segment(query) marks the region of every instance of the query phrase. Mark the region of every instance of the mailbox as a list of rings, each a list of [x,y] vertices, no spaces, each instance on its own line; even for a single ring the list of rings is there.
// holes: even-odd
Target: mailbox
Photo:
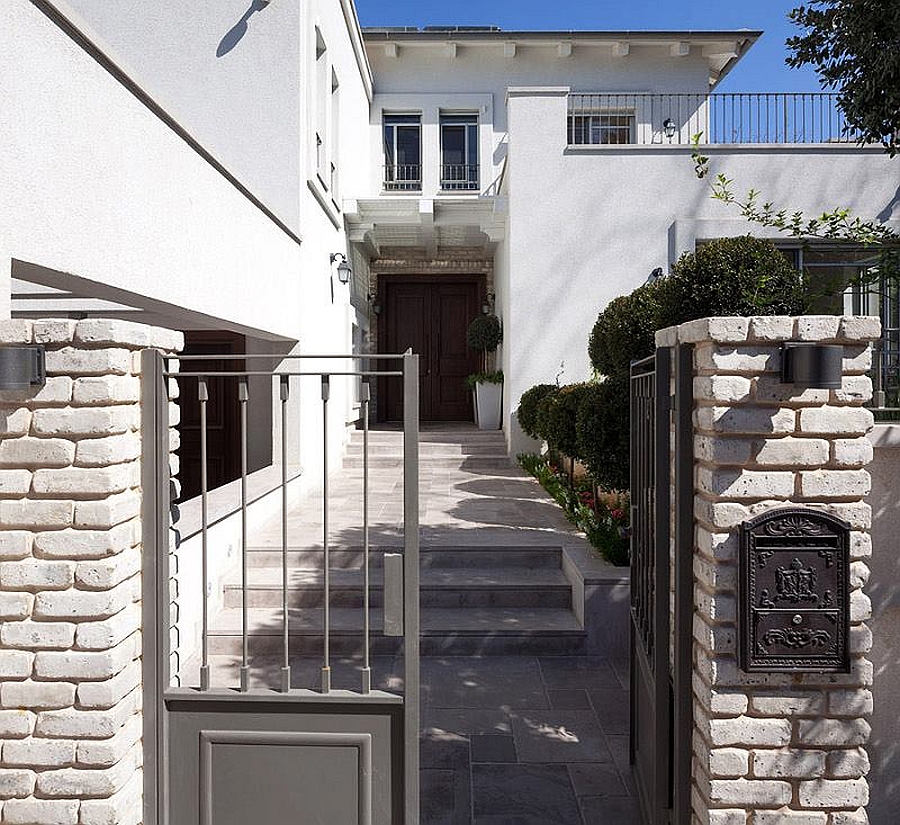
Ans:
[[[741,532],[738,620],[740,666],[746,672],[849,672],[849,524],[829,514],[806,508],[785,508],[772,511],[744,523]]]

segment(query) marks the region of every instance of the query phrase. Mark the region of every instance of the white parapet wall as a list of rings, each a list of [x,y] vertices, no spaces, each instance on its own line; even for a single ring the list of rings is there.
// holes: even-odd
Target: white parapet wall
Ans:
[[[141,535],[141,352],[146,347],[171,353],[183,346],[181,333],[129,322],[100,320],[0,321],[0,346],[43,345],[46,349],[47,381],[39,390],[0,392],[0,807],[3,822],[138,825],[143,819]]]
[[[879,319],[826,316],[702,319],[657,333],[657,346],[693,345],[694,533],[693,560],[693,824],[711,825],[862,825],[869,822],[865,807],[869,799],[867,743],[873,706],[869,587],[872,515],[869,503],[871,446],[866,436],[873,426],[873,413],[863,406],[871,397],[869,343],[880,335]],[[850,673],[745,672],[738,657],[739,612],[738,585],[740,531],[748,519],[792,505],[824,511],[849,523],[849,641]],[[844,346],[841,389],[800,389],[780,381],[781,344],[792,340]]]

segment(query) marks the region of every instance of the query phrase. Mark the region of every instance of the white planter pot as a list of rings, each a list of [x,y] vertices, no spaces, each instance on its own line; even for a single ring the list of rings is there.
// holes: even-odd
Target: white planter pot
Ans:
[[[476,419],[479,429],[486,430],[498,430],[501,425],[502,384],[486,383],[480,383],[476,385],[475,400]]]

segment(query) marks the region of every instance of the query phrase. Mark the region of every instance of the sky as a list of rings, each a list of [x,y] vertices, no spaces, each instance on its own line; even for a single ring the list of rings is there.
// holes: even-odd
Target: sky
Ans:
[[[492,25],[507,29],[567,30],[572,29],[616,30],[675,29],[757,29],[766,32],[716,90],[723,92],[784,92],[817,91],[820,87],[814,72],[808,69],[791,69],[784,62],[788,52],[784,40],[799,30],[787,19],[789,11],[800,4],[800,0],[654,0],[502,0],[456,0],[452,3],[429,0],[355,0],[362,26]]]

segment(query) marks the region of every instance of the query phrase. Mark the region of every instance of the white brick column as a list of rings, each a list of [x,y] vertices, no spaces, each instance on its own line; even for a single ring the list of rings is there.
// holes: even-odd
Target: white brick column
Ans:
[[[40,391],[0,392],[0,822],[32,825],[136,825],[142,821],[141,560],[140,349],[153,347],[172,352],[182,348],[182,334],[128,322],[100,320],[0,321],[0,344],[45,344],[48,381]]]
[[[861,406],[871,395],[869,343],[881,332],[877,318],[821,317],[718,318],[695,321],[658,333],[657,344],[694,343],[694,502],[695,506],[693,687],[694,715],[692,788],[693,822],[702,825],[860,825],[866,821],[868,759],[864,747],[871,731],[865,717],[872,711],[872,665],[865,657],[871,645],[868,598],[863,591],[869,574],[871,508],[865,501],[871,483],[865,467],[873,453],[865,435],[874,423],[871,412]],[[851,674],[750,674],[740,671],[737,658],[736,599],[740,524],[749,518],[789,504],[820,508],[851,523]],[[800,389],[780,383],[780,343],[793,340],[844,344],[842,390]]]

